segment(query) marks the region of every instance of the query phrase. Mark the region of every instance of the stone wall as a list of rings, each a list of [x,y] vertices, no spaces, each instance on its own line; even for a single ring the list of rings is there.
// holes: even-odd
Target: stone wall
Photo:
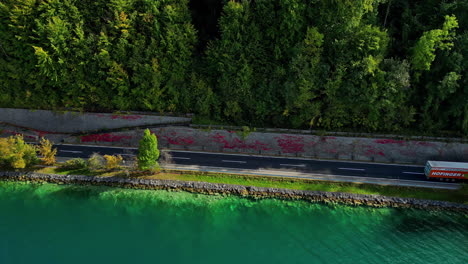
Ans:
[[[160,116],[136,114],[135,115],[123,114],[93,113],[67,112],[58,112],[42,110],[35,110],[0,108],[0,122],[11,124],[40,131],[68,133],[79,133],[84,132],[128,127],[151,126],[165,124],[188,123],[192,120],[190,118],[166,116]]]
[[[98,177],[75,175],[62,175],[31,173],[13,172],[0,171],[0,180],[8,180],[34,182],[46,182],[60,184],[76,184],[101,185],[128,188],[143,189],[153,189],[176,190],[207,194],[237,195],[255,198],[274,198],[298,200],[306,200],[314,202],[339,203],[353,205],[363,205],[377,207],[398,207],[402,208],[439,209],[468,213],[468,205],[439,201],[425,200],[409,198],[401,198],[376,195],[368,195],[314,191],[309,191],[245,186],[237,185],[182,181],[147,179],[110,177]]]

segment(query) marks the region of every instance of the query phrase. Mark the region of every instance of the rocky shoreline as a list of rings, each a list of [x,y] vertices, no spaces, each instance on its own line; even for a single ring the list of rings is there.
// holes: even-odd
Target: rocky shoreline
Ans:
[[[349,205],[360,205],[378,207],[413,208],[433,210],[447,210],[468,213],[468,205],[440,201],[405,198],[391,197],[376,195],[367,195],[346,193],[332,192],[311,191],[271,188],[224,184],[200,182],[181,181],[149,179],[108,177],[98,177],[78,175],[66,175],[46,174],[30,172],[14,172],[2,171],[0,174],[0,180],[9,181],[22,181],[38,183],[72,184],[109,186],[116,187],[138,189],[165,190],[184,191],[205,194],[235,195],[253,198],[257,199],[262,198],[274,198],[294,200],[304,200],[314,202],[333,203],[337,203]]]

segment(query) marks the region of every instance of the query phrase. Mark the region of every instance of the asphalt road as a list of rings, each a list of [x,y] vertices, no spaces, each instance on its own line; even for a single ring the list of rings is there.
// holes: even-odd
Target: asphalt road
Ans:
[[[386,164],[355,162],[316,160],[298,158],[268,157],[246,155],[180,151],[170,151],[172,158],[172,164],[181,165],[191,165],[238,169],[250,169],[254,170],[263,169],[294,171],[304,173],[314,173],[324,175],[331,175],[357,177],[363,177],[383,179],[408,180],[415,181],[428,181],[424,174],[424,166]],[[136,155],[137,150],[133,148],[126,148],[76,145],[55,145],[58,149],[57,157],[65,157],[74,158],[76,157],[87,158],[94,153],[113,155],[123,154],[124,158],[130,159]]]

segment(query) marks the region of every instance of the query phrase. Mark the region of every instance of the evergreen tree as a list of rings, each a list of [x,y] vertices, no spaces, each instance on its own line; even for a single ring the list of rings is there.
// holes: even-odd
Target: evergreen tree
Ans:
[[[144,132],[143,138],[140,140],[139,145],[137,160],[138,160],[138,168],[141,170],[152,170],[158,168],[158,163],[157,161],[159,157],[159,152],[157,144],[157,139],[156,135],[152,134],[148,128]]]

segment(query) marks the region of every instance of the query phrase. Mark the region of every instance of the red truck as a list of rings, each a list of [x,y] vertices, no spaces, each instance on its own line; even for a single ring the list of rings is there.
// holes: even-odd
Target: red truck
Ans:
[[[425,168],[425,174],[428,179],[438,179],[442,181],[451,181],[468,179],[468,163],[456,162],[434,161],[427,161]]]

